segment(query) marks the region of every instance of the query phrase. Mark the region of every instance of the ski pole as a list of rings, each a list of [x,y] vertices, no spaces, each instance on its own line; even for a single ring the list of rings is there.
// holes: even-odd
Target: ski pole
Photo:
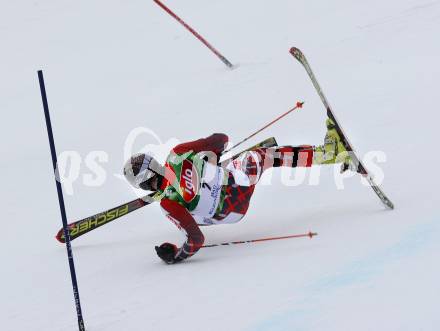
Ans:
[[[264,238],[249,240],[242,241],[224,242],[224,243],[205,245],[201,247],[203,248],[207,248],[220,246],[224,246],[240,244],[253,243],[268,241],[285,239],[296,238],[307,237],[311,238],[319,234],[312,232],[307,232],[309,233],[292,235],[277,237],[272,237]]]
[[[222,152],[222,155],[227,153],[245,142],[264,130],[273,124],[297,109],[302,108],[304,102],[297,102],[295,107],[294,107],[281,115],[263,127],[241,141],[234,145],[230,148]]]
[[[228,60],[216,49],[204,38],[196,31],[178,16],[169,8],[163,4],[160,0],[153,0],[154,2],[164,10],[171,16],[176,20],[183,26],[200,41],[219,58],[227,67],[231,69],[233,68],[233,64]]]

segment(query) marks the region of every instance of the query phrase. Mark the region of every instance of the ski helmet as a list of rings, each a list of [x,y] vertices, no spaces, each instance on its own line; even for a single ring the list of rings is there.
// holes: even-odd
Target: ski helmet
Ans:
[[[124,175],[127,180],[133,187],[137,188],[141,188],[147,190],[152,190],[151,183],[155,175],[164,175],[164,168],[151,156],[143,153],[139,153],[132,156],[126,163],[123,171]]]

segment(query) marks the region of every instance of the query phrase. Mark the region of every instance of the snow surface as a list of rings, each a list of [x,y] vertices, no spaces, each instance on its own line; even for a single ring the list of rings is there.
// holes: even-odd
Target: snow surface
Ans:
[[[82,176],[91,172],[82,161],[79,180],[73,184],[74,195],[66,195],[67,215],[73,221],[132,199],[135,193],[119,177],[124,159],[124,144],[130,132],[137,127],[151,128],[165,142],[174,139],[185,141],[219,132],[228,132],[232,141],[238,141],[300,100],[306,100],[305,108],[267,130],[259,139],[275,134],[280,144],[321,144],[326,114],[303,68],[287,52],[292,45],[303,49],[348,135],[361,155],[370,151],[384,151],[388,162],[379,164],[385,174],[384,189],[397,208],[387,212],[370,189],[361,185],[358,177],[345,180],[345,190],[336,189],[332,167],[322,168],[319,185],[283,186],[280,171],[274,171],[272,185],[258,186],[247,218],[240,224],[204,228],[208,243],[317,231],[318,237],[201,250],[192,260],[168,267],[157,258],[153,246],[166,241],[181,243],[181,233],[162,215],[158,205],[146,207],[72,242],[87,330],[222,330],[258,331],[293,330],[439,330],[440,267],[439,262],[440,237],[438,180],[438,78],[440,74],[440,1],[425,0],[315,1],[234,1],[170,0],[166,2],[239,67],[231,71],[152,1],[84,0],[35,1],[2,1],[0,12],[0,38],[2,45],[0,66],[1,152],[2,239],[0,252],[1,270],[1,330],[76,330],[77,326],[65,248],[52,238],[61,224],[36,71],[44,70],[58,153],[76,150],[83,161],[91,150],[108,152],[108,162],[103,164],[107,177],[104,185],[92,187],[82,184]],[[147,137],[138,139],[134,150],[154,141]]]

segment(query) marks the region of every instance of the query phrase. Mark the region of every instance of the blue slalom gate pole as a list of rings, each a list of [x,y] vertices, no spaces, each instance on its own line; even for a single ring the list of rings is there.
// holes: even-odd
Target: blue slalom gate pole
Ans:
[[[77,315],[79,330],[81,331],[85,331],[84,321],[83,319],[81,307],[78,287],[76,274],[70,239],[63,195],[57,164],[57,157],[50,117],[45,86],[43,72],[39,69],[38,76],[45,117],[49,141],[55,178],[56,185],[64,232],[66,246],[71,277],[73,291]]]

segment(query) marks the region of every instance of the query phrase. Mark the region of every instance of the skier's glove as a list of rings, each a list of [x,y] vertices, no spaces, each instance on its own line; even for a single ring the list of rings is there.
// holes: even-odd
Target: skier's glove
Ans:
[[[172,264],[176,262],[175,256],[176,256],[178,249],[175,244],[168,243],[164,243],[159,246],[155,246],[155,251],[156,249],[157,254],[162,260],[168,264]]]

